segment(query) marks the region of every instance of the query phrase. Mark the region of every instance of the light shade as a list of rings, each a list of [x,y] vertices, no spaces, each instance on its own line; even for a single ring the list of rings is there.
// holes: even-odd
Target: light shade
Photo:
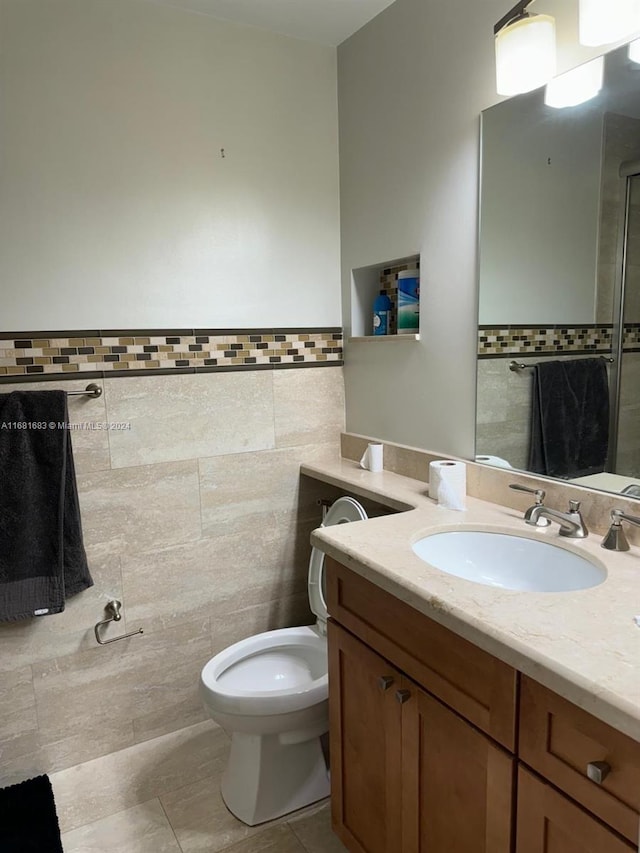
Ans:
[[[497,92],[503,95],[513,95],[531,91],[545,84],[554,76],[556,68],[556,52],[555,19],[548,15],[525,16],[501,29],[495,37]]]
[[[604,69],[604,57],[599,57],[593,60],[554,78],[546,85],[545,104],[552,107],[559,108],[571,107],[583,103],[596,96],[602,88]]]
[[[631,42],[628,47],[628,53],[629,59],[635,63],[640,64],[640,38]]]
[[[640,0],[579,0],[579,40],[582,45],[591,46],[597,46],[621,40],[640,30]]]

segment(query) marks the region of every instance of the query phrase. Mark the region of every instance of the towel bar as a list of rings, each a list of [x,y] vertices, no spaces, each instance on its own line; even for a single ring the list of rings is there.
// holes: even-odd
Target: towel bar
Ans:
[[[67,392],[67,396],[87,396],[93,398],[99,398],[102,394],[102,387],[94,383],[89,383],[91,384],[87,385],[85,390],[71,391]]]
[[[515,372],[525,369],[532,369],[536,364],[527,364],[513,360],[509,364],[510,371]],[[615,363],[615,359],[613,357],[601,356],[599,358],[603,359],[607,362],[611,364]]]
[[[114,621],[120,621],[122,617],[120,612],[122,605],[120,601],[116,600],[109,600],[105,606],[105,611],[111,614],[108,618],[99,622],[95,626],[94,631],[97,642],[102,645],[107,644],[143,633],[142,629],[130,632],[120,636],[105,640],[101,639],[99,631],[101,626]]]

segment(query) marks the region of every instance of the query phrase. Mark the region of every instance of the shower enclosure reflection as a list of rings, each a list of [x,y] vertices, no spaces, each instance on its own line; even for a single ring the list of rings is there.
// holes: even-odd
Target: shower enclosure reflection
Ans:
[[[640,478],[640,161],[625,165],[621,177],[626,178],[626,187],[624,213],[625,224],[621,256],[622,274],[621,279],[622,287],[620,297],[621,311],[620,336],[618,346],[619,370],[617,376],[618,382],[615,417],[614,442],[611,449],[612,469],[615,473]]]
[[[607,460],[584,480],[591,486],[619,492],[640,479],[640,66],[629,61],[625,47],[606,56],[604,88],[598,97],[583,105],[559,111],[544,105],[544,89],[507,100],[484,112],[482,119],[482,174],[478,350],[477,455],[493,457],[494,463],[527,470],[531,436],[533,370],[509,370],[511,360],[530,367],[543,361],[605,357],[613,360],[608,369],[611,419]]]

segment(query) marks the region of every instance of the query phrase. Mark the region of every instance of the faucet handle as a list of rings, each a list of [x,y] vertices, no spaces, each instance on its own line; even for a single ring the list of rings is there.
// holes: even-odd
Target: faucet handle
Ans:
[[[534,489],[523,485],[517,484],[509,484],[509,488],[516,491],[519,491],[534,495],[536,500],[536,505],[540,505],[544,500],[546,494],[545,490],[541,489]]]
[[[625,512],[619,509],[612,509],[610,515],[612,523],[607,533],[601,543],[601,547],[608,550],[619,551],[629,551],[629,545],[626,536],[622,527],[622,521],[624,520],[632,524],[640,526],[640,518],[626,514]]]
[[[525,512],[524,519],[527,524],[531,524],[531,516],[537,506],[542,506],[546,493],[544,489],[535,489],[519,484],[509,484],[509,488],[513,490],[535,495],[535,505],[528,508]],[[551,523],[549,519],[545,517],[541,517],[534,523],[540,527],[548,527]]]
[[[586,524],[580,511],[581,505],[581,501],[575,500],[569,500],[569,510],[568,515],[573,518],[580,528],[576,533],[576,538],[585,538],[589,532]],[[571,534],[564,533],[561,528],[560,535],[573,535]]]
[[[634,515],[628,515],[620,509],[611,509],[611,525],[600,545],[601,548],[606,548],[607,551],[629,551],[629,544],[622,528],[622,522],[627,521],[631,524],[637,524],[640,528],[640,518]]]
[[[640,518],[635,516],[630,515],[619,509],[612,509],[611,512],[611,521],[615,524],[619,524],[623,520],[635,525],[640,526]]]

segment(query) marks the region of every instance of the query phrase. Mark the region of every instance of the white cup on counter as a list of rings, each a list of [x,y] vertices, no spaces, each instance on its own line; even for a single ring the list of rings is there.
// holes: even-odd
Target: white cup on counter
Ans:
[[[360,461],[360,467],[374,473],[378,473],[383,471],[383,443],[369,443]]]

